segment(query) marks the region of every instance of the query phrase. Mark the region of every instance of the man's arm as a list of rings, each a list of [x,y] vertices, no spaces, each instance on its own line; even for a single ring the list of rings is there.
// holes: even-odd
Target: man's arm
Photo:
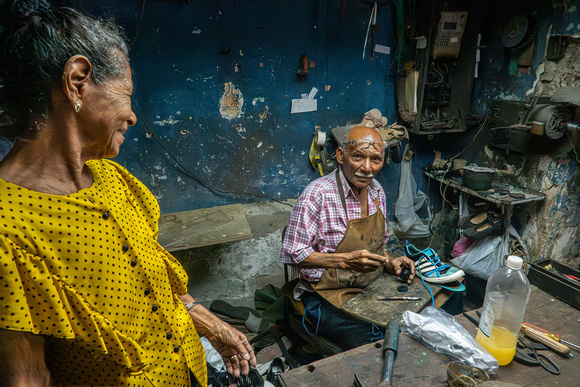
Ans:
[[[245,335],[220,319],[200,304],[191,307],[188,311],[196,329],[202,336],[206,337],[222,357],[228,372],[236,377],[240,376],[240,373],[245,375],[249,374],[250,366],[254,367],[257,365],[254,352]],[[179,296],[180,300],[186,305],[196,301],[191,295],[187,294],[183,296]]]
[[[296,266],[304,268],[335,268],[349,270],[354,270],[360,272],[370,272],[375,270],[386,264],[389,260],[388,257],[370,253],[368,250],[359,250],[347,253],[323,253],[313,252]]]
[[[44,349],[45,339],[43,336],[25,332],[0,329],[0,387],[47,387],[50,383],[50,374],[46,366]]]

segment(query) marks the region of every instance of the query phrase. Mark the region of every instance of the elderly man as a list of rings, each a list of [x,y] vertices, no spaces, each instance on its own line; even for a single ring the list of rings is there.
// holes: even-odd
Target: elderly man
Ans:
[[[290,221],[284,237],[280,262],[299,266],[300,280],[294,290],[294,297],[304,302],[306,318],[316,327],[316,332],[329,338],[345,349],[351,348],[383,338],[383,331],[376,326],[357,319],[341,311],[339,307],[383,273],[383,268],[396,275],[406,266],[411,267],[410,284],[415,272],[414,262],[406,257],[393,258],[384,250],[387,237],[385,216],[386,202],[384,191],[374,177],[384,164],[386,143],[375,129],[364,126],[356,126],[348,131],[336,154],[340,167],[333,172],[310,183],[301,195],[292,211]]]

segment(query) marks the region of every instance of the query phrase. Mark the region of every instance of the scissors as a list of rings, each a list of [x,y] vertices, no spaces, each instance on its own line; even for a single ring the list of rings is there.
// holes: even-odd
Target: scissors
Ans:
[[[552,374],[559,375],[560,371],[557,365],[547,357],[537,352],[537,350],[548,349],[544,344],[532,342],[521,335],[519,335],[514,360],[526,365],[533,366],[540,366]]]

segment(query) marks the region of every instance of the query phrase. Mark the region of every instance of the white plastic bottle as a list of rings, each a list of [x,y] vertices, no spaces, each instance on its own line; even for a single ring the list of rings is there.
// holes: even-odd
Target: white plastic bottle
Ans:
[[[517,256],[508,256],[507,265],[495,271],[487,280],[486,292],[476,339],[487,351],[497,359],[500,366],[509,364],[515,355],[518,336],[531,290],[529,281],[522,270],[523,260]]]

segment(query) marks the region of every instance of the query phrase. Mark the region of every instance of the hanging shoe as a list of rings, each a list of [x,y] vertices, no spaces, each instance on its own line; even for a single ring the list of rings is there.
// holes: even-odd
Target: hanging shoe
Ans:
[[[418,273],[424,281],[438,284],[441,283],[447,283],[455,281],[465,276],[465,273],[457,267],[442,263],[436,252],[430,248],[420,250],[407,241],[404,250],[406,256],[415,261]]]

